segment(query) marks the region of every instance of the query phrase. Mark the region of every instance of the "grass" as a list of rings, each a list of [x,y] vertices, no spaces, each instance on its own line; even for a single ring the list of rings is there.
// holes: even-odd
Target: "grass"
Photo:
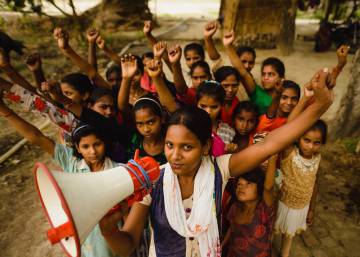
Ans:
[[[345,147],[347,151],[351,153],[355,153],[356,148],[359,141],[360,141],[360,137],[349,137],[351,138],[346,138],[341,141],[343,146]]]

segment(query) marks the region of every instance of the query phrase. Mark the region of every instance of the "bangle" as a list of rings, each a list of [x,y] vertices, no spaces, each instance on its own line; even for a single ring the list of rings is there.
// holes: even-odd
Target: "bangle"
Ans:
[[[13,112],[9,112],[5,114],[0,115],[2,116],[0,117],[4,117],[5,118],[10,116],[14,113]]]

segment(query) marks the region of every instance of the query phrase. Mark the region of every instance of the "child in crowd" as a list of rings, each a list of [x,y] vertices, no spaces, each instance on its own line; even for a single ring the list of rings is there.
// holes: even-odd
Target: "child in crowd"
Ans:
[[[226,92],[224,104],[221,110],[221,120],[227,124],[232,125],[232,118],[235,107],[239,104],[239,100],[237,97],[237,93],[239,89],[240,75],[236,69],[230,66],[223,66],[218,69],[214,74],[215,80],[220,83]]]
[[[223,41],[226,51],[234,67],[238,70],[240,74],[243,79],[243,84],[249,96],[250,100],[258,106],[260,115],[266,113],[267,109],[271,105],[272,99],[271,94],[274,90],[275,85],[279,83],[285,76],[285,68],[283,62],[277,58],[273,57],[268,58],[262,63],[261,72],[261,81],[262,87],[256,84],[256,83],[250,72],[244,67],[243,63],[238,56],[234,47],[232,44],[235,40],[235,36],[234,31],[224,34]]]
[[[150,94],[143,95],[139,98],[130,106],[129,100],[130,86],[131,88],[130,82],[136,73],[137,61],[133,56],[127,55],[122,60],[122,83],[118,98],[119,110],[123,112],[125,121],[127,121],[128,129],[137,128],[130,132],[130,139],[127,150],[128,156],[133,156],[136,150],[139,149],[140,157],[147,156],[151,156],[161,164],[165,163],[166,161],[163,150],[164,148],[164,127],[166,120],[162,107],[157,98]]]
[[[148,156],[152,157],[161,165],[167,162],[164,153],[164,137],[165,119],[162,107],[156,98],[151,95],[145,95],[137,100],[134,104],[132,111],[133,111],[135,125],[136,131],[132,132],[130,137],[131,137],[129,144],[128,151],[127,149],[128,156],[134,156],[135,151],[139,148],[139,156],[141,157]]]
[[[258,111],[256,106],[252,102],[248,101],[241,101],[236,107],[233,112],[232,118],[235,131],[235,135],[232,142],[236,144],[239,151],[244,149],[251,144],[251,136],[256,128],[258,123]]]
[[[181,68],[180,60],[181,56],[181,49],[179,45],[175,45],[170,47],[168,53],[169,51],[168,57],[173,73],[174,79],[174,83],[176,88],[177,94],[176,96],[179,101],[185,104],[194,105],[195,103],[196,90],[201,83],[206,80],[210,80],[212,77],[209,66],[206,62],[201,60],[196,62],[192,64],[190,71],[191,77],[191,87],[188,87],[184,78]]]
[[[303,134],[295,145],[286,149],[283,153],[280,166],[283,179],[280,189],[280,197],[274,230],[282,234],[281,257],[289,257],[293,237],[298,233],[306,230],[307,224],[312,224],[314,218],[314,214],[317,192],[317,179],[320,160],[320,149],[322,145],[326,143],[327,133],[327,125],[322,120],[318,120],[308,131]]]
[[[235,135],[234,129],[227,124],[221,121],[220,118],[221,108],[225,100],[225,92],[221,85],[216,81],[204,81],[199,87],[196,93],[196,99],[197,107],[204,110],[209,114],[212,124],[212,155],[216,157],[228,152],[235,152],[237,145],[231,143]]]
[[[253,133],[253,135],[264,132],[269,132],[285,124],[287,120],[287,118],[298,103],[299,102],[300,94],[301,90],[299,85],[292,81],[288,80],[284,80],[277,84],[272,94],[272,102],[268,109],[266,113],[259,116],[259,121],[257,126]]]
[[[201,83],[196,92],[195,99],[196,106],[206,111],[210,116],[212,123],[212,152],[213,156],[218,156],[223,154],[226,152],[232,152],[236,146],[235,144],[231,144],[233,138],[236,132],[227,124],[220,121],[220,111],[225,98],[225,92],[220,83],[213,81],[205,81]],[[162,66],[160,61],[154,60],[148,63],[149,74],[153,79],[159,94],[160,102],[167,108],[170,113],[175,112],[179,107],[175,100],[171,95],[169,91],[165,86],[164,80],[160,77],[159,77],[162,71]]]
[[[254,48],[247,46],[239,46],[241,47],[237,48],[236,52],[244,68],[245,68],[250,74],[255,64],[256,54]]]
[[[116,94],[114,95],[117,95],[117,93],[120,87],[121,79],[121,68],[119,65],[115,64],[111,64],[106,70],[105,75],[106,81],[110,84],[112,88],[116,89]]]
[[[65,172],[73,173],[96,172],[116,167],[118,164],[113,161],[106,156],[108,148],[105,138],[94,128],[89,125],[81,124],[72,132],[73,148],[68,147],[57,143],[43,134],[38,129],[21,118],[17,115],[3,103],[1,94],[0,107],[0,115],[8,121],[18,132],[32,143],[37,145],[50,154]],[[106,257],[110,257],[115,256],[108,247],[97,225],[85,240],[82,246],[82,256],[87,257],[101,256]]]
[[[222,248],[228,244],[228,257],[247,256],[254,256],[271,257],[271,239],[274,215],[274,196],[273,192],[277,155],[270,157],[268,168],[265,174],[259,167],[239,177],[234,195],[237,200],[231,207],[227,216],[230,226],[222,242]]]

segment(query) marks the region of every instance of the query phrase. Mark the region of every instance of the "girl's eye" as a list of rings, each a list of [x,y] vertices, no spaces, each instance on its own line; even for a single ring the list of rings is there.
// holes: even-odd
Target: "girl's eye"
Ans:
[[[167,148],[172,148],[173,145],[171,144],[173,143],[167,142],[165,144]]]
[[[183,146],[183,149],[186,151],[190,151],[192,148],[192,146],[190,145],[187,145]]]

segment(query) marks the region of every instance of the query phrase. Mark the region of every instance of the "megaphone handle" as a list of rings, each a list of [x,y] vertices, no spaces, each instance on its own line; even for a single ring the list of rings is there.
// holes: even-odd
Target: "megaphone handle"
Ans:
[[[51,243],[52,244],[58,243],[61,240],[67,237],[74,236],[75,234],[71,222],[67,222],[57,227],[52,228],[47,231],[47,236],[49,240]]]

